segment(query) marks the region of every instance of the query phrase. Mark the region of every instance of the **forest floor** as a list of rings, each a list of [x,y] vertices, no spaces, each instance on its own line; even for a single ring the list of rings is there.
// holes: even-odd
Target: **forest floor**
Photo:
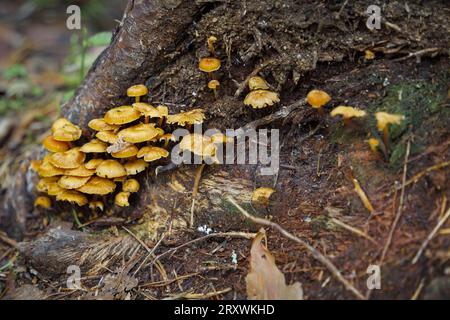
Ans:
[[[413,260],[428,237],[450,208],[450,100],[448,47],[438,55],[408,55],[425,47],[432,49],[440,44],[431,38],[420,42],[420,49],[411,49],[401,42],[392,41],[393,33],[399,32],[398,39],[415,37],[395,30],[371,40],[352,41],[351,48],[345,48],[343,39],[336,36],[323,45],[321,58],[310,59],[312,36],[295,42],[283,37],[266,38],[254,30],[248,33],[254,37],[247,45],[234,42],[249,63],[237,67],[226,48],[229,42],[219,52],[229,63],[226,68],[228,75],[222,75],[219,100],[204,88],[204,75],[195,71],[198,52],[187,52],[148,82],[148,86],[155,89],[152,99],[172,102],[177,106],[207,106],[208,126],[212,128],[237,128],[276,111],[280,106],[257,111],[238,103],[244,96],[235,97],[236,83],[241,83],[254,69],[254,62],[269,41],[272,49],[280,52],[273,65],[261,71],[281,97],[281,107],[302,100],[310,89],[319,88],[329,93],[333,100],[323,116],[305,105],[284,118],[264,127],[280,129],[280,171],[276,177],[257,176],[255,166],[236,168],[227,165],[206,167],[200,185],[196,224],[211,227],[214,233],[209,237],[187,224],[195,168],[186,166],[158,177],[158,188],[150,186],[154,192],[164,193],[171,189],[178,194],[176,203],[159,200],[143,201],[129,210],[140,211],[133,219],[118,215],[92,216],[83,211],[78,215],[65,207],[45,212],[35,210],[27,215],[24,238],[16,239],[5,231],[0,231],[0,297],[8,299],[24,298],[39,299],[203,299],[242,299],[247,297],[245,278],[249,271],[251,240],[213,234],[228,232],[255,232],[261,227],[246,220],[233,205],[225,201],[219,202],[223,215],[212,212],[207,204],[218,196],[210,190],[242,188],[241,201],[257,187],[272,187],[276,190],[267,208],[256,208],[246,202],[242,206],[254,215],[267,218],[309,243],[331,260],[348,281],[368,298],[376,299],[450,298],[450,222],[445,220],[414,264]],[[49,126],[59,115],[59,105],[66,92],[74,89],[64,78],[61,66],[69,54],[69,37],[59,20],[40,33],[32,23],[18,31],[12,24],[0,23],[0,43],[11,48],[0,51],[3,71],[18,65],[25,67],[26,75],[3,76],[0,83],[0,204],[22,162],[36,152],[35,144],[47,134]],[[288,283],[301,282],[306,299],[355,299],[305,247],[288,239],[274,230],[266,228],[268,246]],[[373,115],[377,110],[406,115],[406,121],[392,128],[387,152],[371,152],[367,140],[378,135]],[[198,39],[204,39],[209,32],[229,35],[235,21],[228,15],[211,17],[207,15],[198,25]],[[366,121],[356,120],[347,125],[327,113],[337,105],[351,105],[365,110],[372,116]],[[66,262],[72,259],[86,265],[82,275],[83,290],[67,290]],[[381,290],[367,289],[368,269],[372,264],[381,267]],[[267,23],[278,30],[294,22],[272,14]],[[355,191],[354,180],[359,182],[374,209],[371,213]],[[302,58],[279,60],[296,52],[298,42],[306,46]],[[306,20],[300,27],[308,31],[332,27],[321,23],[310,25]],[[18,83],[27,94],[9,93],[11,86]],[[213,23],[221,26],[211,31],[212,19],[223,19],[229,23]],[[400,24],[393,4],[391,21]],[[11,112],[9,103],[14,100],[21,105]],[[364,50],[371,50],[375,55],[374,59],[365,57]],[[46,35],[46,42],[37,39],[34,32]],[[18,32],[25,40],[17,46]],[[197,40],[198,47],[204,47],[204,40]],[[282,46],[287,44],[289,53],[283,53]],[[353,30],[352,39],[362,36]],[[248,21],[254,17],[249,8]],[[343,25],[333,32],[342,32]]]

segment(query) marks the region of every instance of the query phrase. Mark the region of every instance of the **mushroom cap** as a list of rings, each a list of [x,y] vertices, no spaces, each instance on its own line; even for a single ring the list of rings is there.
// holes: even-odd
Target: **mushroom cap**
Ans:
[[[140,188],[140,186],[139,182],[135,179],[129,179],[124,182],[122,187],[122,191],[133,193],[138,192]]]
[[[116,125],[120,125],[132,122],[140,118],[141,117],[141,113],[132,107],[130,106],[119,106],[121,107],[114,108],[106,112],[105,116],[104,114],[104,119],[107,124]]]
[[[277,191],[272,188],[264,187],[262,187],[254,190],[253,194],[252,192],[252,197],[251,201],[254,203],[259,203],[266,206],[269,204],[269,199],[271,195],[275,192]]]
[[[70,147],[70,146],[67,142],[55,140],[52,135],[48,135],[42,142],[44,148],[51,152],[62,152],[67,151]]]
[[[385,127],[390,124],[401,124],[401,123],[405,118],[405,116],[400,114],[391,114],[384,112],[377,112],[375,115],[377,122],[377,127],[379,131],[383,131]]]
[[[115,190],[116,186],[116,184],[112,181],[108,179],[95,176],[94,176],[85,184],[79,188],[78,187],[78,191],[79,191],[86,194],[105,195],[111,193]]]
[[[217,80],[214,79],[208,82],[208,88],[211,89],[216,89],[219,85],[220,87],[220,82]]]
[[[82,186],[87,183],[90,178],[90,176],[86,177],[68,176],[63,176],[58,180],[58,184],[61,188],[66,189],[76,189]]]
[[[170,124],[175,124],[175,123],[181,126],[185,126],[187,122],[187,124],[198,124],[202,123],[205,118],[204,111],[201,109],[195,109],[185,112],[181,112],[177,114],[167,116],[167,123]]]
[[[38,192],[42,192],[47,193],[50,185],[57,182],[59,179],[59,177],[55,176],[56,177],[41,178],[36,185],[36,189]]]
[[[38,172],[40,166],[42,165],[43,161],[41,160],[31,160],[30,163],[30,169],[34,170],[32,171]]]
[[[125,176],[126,175],[126,171],[125,169],[118,161],[114,160],[105,160],[96,168],[96,172],[97,176],[104,178],[110,178],[108,179]]]
[[[106,142],[112,144],[116,143],[118,139],[118,136],[114,133],[111,131],[100,131],[94,136],[100,140],[104,142]]]
[[[55,120],[52,125],[51,130],[52,132],[56,132],[55,131],[62,128],[66,125],[73,125],[70,121],[65,118],[60,118],[56,120]]]
[[[81,137],[82,131],[79,127],[71,123],[67,124],[66,124],[59,128],[54,131],[53,132],[53,137],[55,140],[62,141],[67,141],[67,142],[71,141],[75,141],[79,139]]]
[[[234,138],[226,135],[222,133],[216,133],[210,136],[212,143],[229,143],[234,142]]]
[[[95,168],[88,169],[86,166],[88,164],[82,164],[78,167],[73,169],[68,169],[64,170],[64,175],[67,176],[85,177],[89,177],[95,174]],[[95,160],[99,160],[103,161],[102,159],[97,159]]]
[[[118,136],[127,142],[134,143],[138,143],[148,141],[155,137],[159,135],[160,131],[156,128],[154,124],[145,124],[141,123],[139,124],[119,131]]]
[[[211,157],[215,155],[216,151],[216,147],[213,142],[211,138],[200,134],[192,133],[194,134],[189,134],[184,136],[181,141],[179,145],[181,150],[187,150],[197,155]]]
[[[366,60],[373,60],[375,57],[375,53],[372,51],[367,49],[367,50],[364,51],[365,54],[364,57]]]
[[[115,203],[116,205],[121,207],[125,207],[129,206],[129,200],[130,192],[126,192],[122,191],[122,192],[117,193],[115,197]]]
[[[111,153],[111,155],[115,158],[129,158],[135,156],[138,152],[138,148],[134,145],[130,145],[121,150],[120,151]]]
[[[93,139],[92,140],[85,144],[79,150],[85,153],[102,153],[106,152],[107,146],[107,144],[101,140]]]
[[[262,77],[256,76],[254,76],[249,79],[248,84],[250,91],[257,90],[261,90],[259,89],[265,90],[269,89],[269,86],[267,82]]]
[[[153,106],[147,103],[142,102],[132,103],[132,107],[139,112],[140,112],[141,115],[149,117],[159,117],[159,111]]]
[[[334,117],[338,115],[340,115],[345,119],[349,119],[355,117],[362,117],[366,116],[366,112],[363,110],[349,106],[338,106],[331,111],[331,116]]]
[[[49,198],[45,196],[38,196],[34,202],[34,206],[37,207],[41,207],[47,209],[49,209],[51,206],[51,202],[50,198]]]
[[[378,147],[380,143],[378,139],[374,138],[371,138],[367,140],[368,144],[369,144],[370,148],[372,151],[376,151],[376,150]]]
[[[77,147],[71,149],[64,152],[60,152],[52,154],[49,158],[49,161],[53,166],[64,169],[73,169],[78,167],[84,162],[85,158],[85,154],[79,150],[81,149]]]
[[[219,59],[212,57],[208,57],[206,58],[202,58],[199,62],[199,69],[204,72],[212,72],[217,70],[220,69],[221,65],[221,61]]]
[[[53,165],[49,162],[50,155],[46,155],[48,156],[45,156],[42,162],[42,163],[37,170],[38,175],[41,177],[52,177],[64,174],[64,170]]]
[[[132,97],[137,97],[142,96],[148,94],[148,89],[145,85],[141,84],[137,84],[139,85],[134,85],[128,88],[127,91],[127,96]]]
[[[99,201],[92,201],[90,202],[89,203],[89,208],[93,210],[98,209],[101,211],[105,210],[104,209],[104,205],[103,202]]]
[[[144,158],[144,161],[149,162],[157,160],[161,158],[169,156],[169,152],[165,149],[157,147],[149,146],[145,146],[140,149],[137,155],[138,158]]]
[[[278,94],[275,92],[270,91],[266,90],[255,90],[248,93],[244,100],[244,104],[252,106],[252,108],[257,109],[266,108],[264,107],[271,106],[280,101]]]
[[[127,175],[134,175],[139,173],[145,170],[149,164],[150,163],[148,163],[141,159],[139,159],[135,160],[129,161],[124,164],[124,167],[126,171]]]
[[[87,197],[80,193],[76,191],[72,190],[66,190],[56,195],[56,200],[59,201],[66,201],[72,203],[76,203],[78,206],[82,206],[87,204],[88,202]]]
[[[84,165],[86,169],[90,170],[95,169],[105,160],[103,159],[95,158],[90,160]]]
[[[158,140],[161,141],[171,141],[175,142],[179,139],[176,136],[171,133],[167,133],[160,136]]]
[[[89,128],[90,128],[96,131],[112,131],[116,130],[121,126],[106,123],[106,121],[102,118],[98,118],[100,119],[92,119],[88,124]]]
[[[331,100],[331,97],[324,91],[315,89],[310,91],[307,95],[307,102],[314,108],[320,108]]]
[[[160,118],[165,117],[169,116],[168,115],[168,107],[163,105],[159,105],[155,108],[158,110]]]

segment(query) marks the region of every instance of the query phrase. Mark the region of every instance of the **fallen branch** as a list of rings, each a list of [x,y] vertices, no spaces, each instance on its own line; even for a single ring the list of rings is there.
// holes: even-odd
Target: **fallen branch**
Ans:
[[[316,259],[320,262],[324,264],[326,267],[337,280],[343,284],[346,289],[350,291],[358,298],[362,300],[366,299],[359,290],[354,287],[351,283],[346,280],[334,264],[326,257],[316,249],[303,240],[295,236],[289,232],[284,229],[279,225],[266,219],[255,217],[251,215],[240,206],[236,202],[231,196],[227,196],[227,200],[233,205],[248,219],[255,223],[270,227],[280,232],[283,236],[300,244],[308,250],[312,255]]]
[[[420,248],[417,253],[413,259],[411,263],[413,264],[417,263],[417,262],[425,249],[429,243],[439,230],[444,224],[450,216],[450,208],[449,208],[443,217],[440,219],[435,227],[422,244]]]

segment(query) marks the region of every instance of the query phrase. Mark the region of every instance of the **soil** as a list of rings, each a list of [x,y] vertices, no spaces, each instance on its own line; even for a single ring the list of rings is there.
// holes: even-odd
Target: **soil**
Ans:
[[[355,287],[372,299],[448,298],[449,233],[438,233],[430,242],[418,262],[412,265],[413,258],[446,209],[450,198],[450,168],[428,169],[450,160],[450,138],[448,16],[444,1],[429,1],[426,6],[419,1],[392,1],[383,7],[383,29],[371,32],[365,26],[367,1],[359,1],[343,6],[341,2],[329,1],[324,4],[308,1],[248,1],[212,3],[188,9],[195,13],[190,21],[189,10],[173,27],[188,26],[175,48],[148,58],[161,66],[144,64],[144,70],[135,67],[150,89],[148,101],[168,104],[172,113],[202,106],[207,112],[207,128],[238,128],[303,99],[309,90],[320,87],[333,98],[324,115],[304,105],[286,116],[263,127],[280,129],[280,173],[276,176],[260,176],[257,165],[234,166],[220,165],[207,166],[201,180],[195,215],[196,226],[206,225],[215,232],[243,231],[252,233],[261,227],[245,220],[224,197],[231,194],[250,213],[276,222],[326,255]],[[132,200],[133,206],[124,211],[108,209],[104,215],[94,216],[80,209],[80,223],[89,223],[81,229],[72,224],[72,208],[61,204],[49,213],[29,208],[35,195],[30,186],[33,179],[26,160],[15,170],[22,170],[11,189],[2,196],[9,223],[2,237],[11,243],[0,242],[0,265],[16,256],[15,268],[0,279],[0,290],[9,298],[23,297],[24,288],[34,287],[29,296],[53,299],[126,299],[190,298],[189,294],[198,293],[200,298],[225,299],[246,299],[245,277],[248,272],[251,240],[237,238],[213,237],[183,245],[205,235],[188,227],[195,167],[186,166],[155,176],[152,169],[139,179],[145,190]],[[267,230],[267,243],[288,283],[301,282],[306,299],[355,299],[353,295],[301,246],[285,238],[274,230]],[[339,105],[352,105],[372,114],[378,111],[405,114],[407,121],[391,130],[389,152],[371,152],[366,139],[378,135],[375,120],[354,120],[348,125],[328,115],[328,110]],[[82,123],[125,101],[123,86],[131,83],[116,83],[114,96],[102,95],[102,105],[91,104],[84,110],[81,101],[101,95],[86,88],[104,66],[99,59],[74,99],[64,106],[63,114]],[[236,91],[249,74],[265,63],[260,73],[281,96],[280,105],[261,110],[253,110],[242,103],[247,90],[236,96]],[[205,39],[212,33],[218,38],[216,55],[222,60],[222,68],[216,75],[221,84],[218,99],[206,88],[207,76],[197,70],[198,59],[207,55]],[[370,292],[366,285],[369,265],[378,265],[400,204],[402,214],[381,267],[382,289]],[[81,266],[85,291],[61,291],[67,280],[66,268],[73,263]],[[252,207],[250,198],[256,187],[272,187],[276,189],[267,208]],[[369,213],[354,190],[353,179],[358,180],[376,211]],[[401,198],[402,175],[406,167],[406,181],[425,170],[430,170],[405,187]],[[359,230],[370,239],[338,226],[333,218]],[[364,50],[374,51],[375,59],[364,59]],[[20,194],[28,201],[18,204],[23,198],[11,199],[11,194]],[[237,254],[238,265],[230,263],[233,252]],[[100,74],[100,81],[107,81],[110,75]],[[115,41],[103,57],[113,52]],[[11,238],[19,235],[17,248]],[[137,75],[129,74],[125,79],[136,79]],[[409,55],[424,49],[424,54]],[[22,159],[31,159],[19,151]],[[411,152],[405,159],[408,144]],[[448,221],[441,230],[450,228]]]

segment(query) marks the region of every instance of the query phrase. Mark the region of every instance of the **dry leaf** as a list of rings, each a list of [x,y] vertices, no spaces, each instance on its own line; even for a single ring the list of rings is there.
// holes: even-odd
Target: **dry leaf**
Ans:
[[[291,285],[286,285],[285,278],[281,271],[276,266],[274,257],[268,249],[262,244],[262,240],[265,236],[265,230],[261,228],[252,243],[250,265],[250,271],[246,278],[247,292],[248,299],[253,300],[303,300],[303,291],[300,283],[298,282]]]

